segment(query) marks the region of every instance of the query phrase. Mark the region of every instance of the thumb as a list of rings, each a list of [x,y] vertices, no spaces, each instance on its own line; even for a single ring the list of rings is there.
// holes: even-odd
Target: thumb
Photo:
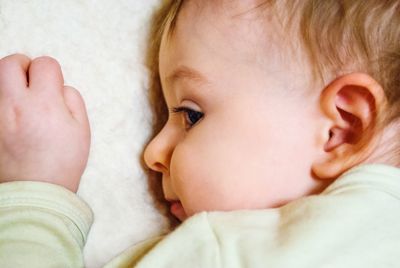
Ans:
[[[66,105],[74,119],[78,121],[81,124],[89,126],[89,122],[87,113],[84,101],[79,91],[72,87],[68,86],[64,86],[64,100]]]

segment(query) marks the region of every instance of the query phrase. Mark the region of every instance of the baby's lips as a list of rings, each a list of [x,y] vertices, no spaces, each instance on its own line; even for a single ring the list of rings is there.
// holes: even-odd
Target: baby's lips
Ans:
[[[169,201],[170,203],[170,210],[171,214],[172,214],[181,221],[184,221],[187,217],[182,205],[180,201],[176,200],[174,201]]]

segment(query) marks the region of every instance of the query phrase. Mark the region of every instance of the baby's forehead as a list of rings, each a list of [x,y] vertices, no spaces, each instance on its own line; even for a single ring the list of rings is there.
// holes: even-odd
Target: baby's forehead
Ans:
[[[192,32],[209,31],[210,33],[217,32],[232,41],[231,45],[237,42],[243,43],[253,50],[260,48],[264,51],[271,50],[275,44],[279,50],[283,47],[280,36],[282,33],[273,17],[269,13],[268,9],[259,3],[266,1],[246,0],[242,1],[238,0],[205,0],[203,1],[186,1],[182,7],[178,16],[178,28],[184,28],[188,29]]]
[[[261,14],[263,14],[266,9],[264,9],[266,1],[254,0],[197,0],[193,1],[184,1],[182,7],[183,10],[189,11],[193,18],[197,18],[205,16],[210,17],[214,16],[220,18],[230,19],[233,21],[237,21],[240,19],[250,20],[259,19]]]
[[[230,87],[232,81],[241,80],[238,84],[243,84],[242,88],[246,88],[255,81],[271,84],[285,84],[298,79],[288,79],[288,72],[297,72],[297,66],[288,58],[286,49],[275,33],[276,29],[265,22],[269,20],[261,16],[254,11],[258,7],[247,3],[234,6],[234,1],[189,1],[181,10],[170,38],[163,38],[160,53],[160,72],[163,82],[183,66],[187,66],[199,72],[213,84],[219,84],[213,88]]]
[[[261,64],[265,61],[279,63],[288,60],[288,56],[292,48],[289,43],[282,41],[287,38],[283,33],[283,29],[279,25],[267,6],[260,4],[266,1],[214,0],[205,0],[203,1],[187,1],[182,7],[174,30],[176,38],[183,40],[187,46],[191,43],[186,41],[189,39],[193,40],[194,35],[201,42],[209,46],[212,52],[218,52],[219,54],[233,50],[237,51],[236,55],[242,56],[245,61],[253,63],[255,61]]]

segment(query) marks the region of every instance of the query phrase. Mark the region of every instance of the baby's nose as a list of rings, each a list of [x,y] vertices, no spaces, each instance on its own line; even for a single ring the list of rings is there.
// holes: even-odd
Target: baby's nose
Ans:
[[[160,132],[148,145],[145,150],[144,155],[144,160],[147,166],[151,169],[158,172],[164,173],[168,172],[169,162],[169,157],[171,153],[170,145],[168,144],[166,139],[162,136],[162,132]]]

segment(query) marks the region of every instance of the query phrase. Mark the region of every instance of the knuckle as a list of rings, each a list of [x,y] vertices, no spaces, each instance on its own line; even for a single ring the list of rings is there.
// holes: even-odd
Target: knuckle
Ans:
[[[73,97],[81,99],[83,98],[80,92],[76,88],[69,86],[65,86],[64,89],[65,89],[65,93],[70,96]]]
[[[18,53],[14,53],[16,54],[12,54],[2,58],[1,60],[0,58],[0,61],[7,61],[5,62],[12,61],[10,62],[16,61],[22,58],[29,58],[26,55]]]
[[[46,68],[46,69],[50,68],[51,69],[59,69],[60,67],[60,66],[57,60],[51,57],[47,56],[42,56],[37,58],[36,58],[32,61],[31,66],[32,67]]]
[[[0,69],[1,71],[5,71],[13,68],[17,65],[19,65],[22,60],[30,59],[28,57],[22,54],[13,54],[0,59]]]
[[[71,86],[67,85],[64,86],[66,90],[74,92],[79,90],[77,90],[77,89]]]

